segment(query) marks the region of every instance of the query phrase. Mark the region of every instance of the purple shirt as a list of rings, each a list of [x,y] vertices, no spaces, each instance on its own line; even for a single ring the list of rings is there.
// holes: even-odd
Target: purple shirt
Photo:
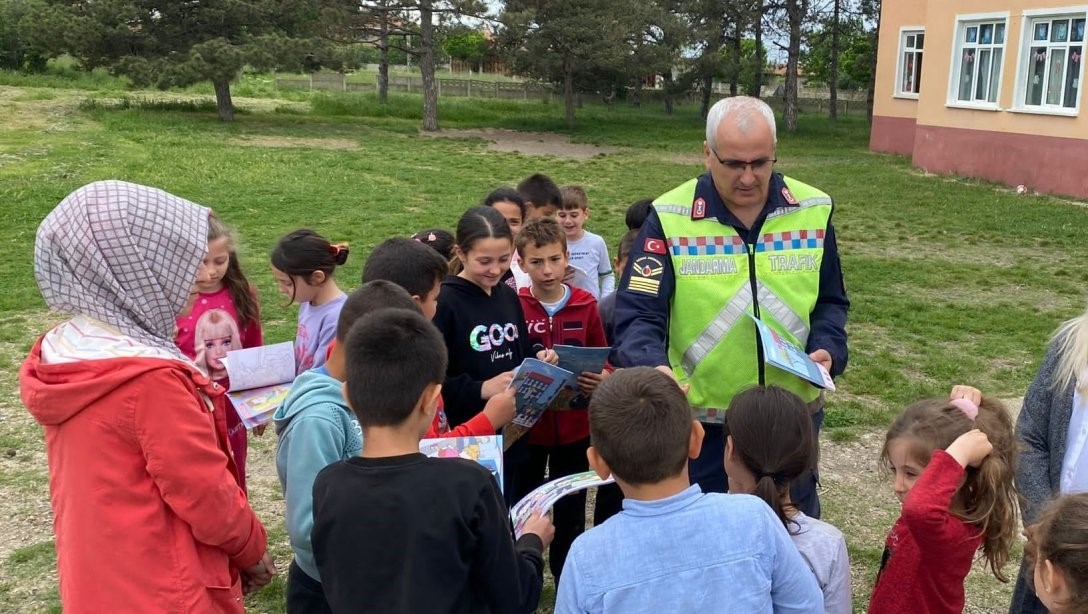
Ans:
[[[335,338],[340,311],[347,297],[343,292],[339,297],[319,306],[314,306],[307,302],[301,304],[298,316],[298,326],[294,345],[296,364],[296,375],[324,364],[329,347]]]

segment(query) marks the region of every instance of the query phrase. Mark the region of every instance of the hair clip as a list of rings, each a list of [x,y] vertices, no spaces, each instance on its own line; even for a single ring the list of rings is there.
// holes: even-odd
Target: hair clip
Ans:
[[[969,420],[974,421],[977,417],[980,408],[974,403],[968,399],[960,397],[949,401],[949,404],[963,413]]]

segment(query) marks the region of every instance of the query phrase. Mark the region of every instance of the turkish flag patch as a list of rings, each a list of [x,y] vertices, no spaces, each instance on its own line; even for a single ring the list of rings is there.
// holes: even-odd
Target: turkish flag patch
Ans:
[[[666,252],[664,240],[655,238],[649,238],[645,239],[643,251],[649,253],[660,255],[664,255]]]

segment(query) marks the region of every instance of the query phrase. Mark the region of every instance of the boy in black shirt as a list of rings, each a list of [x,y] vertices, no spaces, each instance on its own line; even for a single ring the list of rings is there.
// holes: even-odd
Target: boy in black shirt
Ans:
[[[331,464],[316,477],[313,494],[314,522],[311,539],[325,594],[334,612],[483,612],[506,613],[533,612],[538,604],[543,578],[542,552],[555,532],[547,516],[534,516],[515,545],[509,518],[498,484],[488,469],[465,459],[430,459],[418,452],[419,440],[432,423],[446,370],[446,348],[440,333],[418,313],[393,308],[368,314],[353,326],[346,340],[344,396],[362,425],[364,444],[361,456]]]

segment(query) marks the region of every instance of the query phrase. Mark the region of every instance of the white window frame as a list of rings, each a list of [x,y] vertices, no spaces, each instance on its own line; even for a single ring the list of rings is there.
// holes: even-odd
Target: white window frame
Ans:
[[[950,65],[946,107],[994,111],[1002,111],[1000,104],[1004,73],[1008,54],[1009,30],[1009,11],[1001,12],[966,14],[957,14],[954,23],[952,53]],[[996,83],[990,82],[991,87],[996,89],[995,101],[973,99],[969,101],[959,100],[960,66],[965,44],[963,41],[967,28],[987,23],[1003,23],[1005,27],[1003,40],[1000,44],[992,43],[982,49],[1000,49],[1002,53],[1002,67],[997,73]],[[977,79],[972,79],[972,90],[977,89]]]
[[[913,52],[924,58],[924,41],[921,49],[916,47],[908,48],[906,44],[908,35],[925,35],[925,26],[904,26],[900,28],[898,52],[893,97],[918,100],[920,93],[906,91],[902,89],[905,66],[903,57],[909,52]],[[920,90],[921,71],[916,60],[915,86]]]
[[[1080,74],[1076,77],[1078,81],[1076,100],[1073,107],[1047,104],[1044,99],[1041,105],[1029,105],[1026,101],[1028,86],[1032,65],[1032,47],[1043,46],[1034,42],[1034,27],[1037,20],[1069,18],[1071,27],[1074,19],[1081,18],[1088,18],[1088,4],[1054,9],[1038,9],[1026,10],[1022,12],[1019,52],[1017,63],[1016,86],[1011,111],[1020,113],[1067,116],[1078,116],[1083,96],[1086,58],[1080,61]],[[1082,48],[1082,57],[1088,49],[1088,33],[1083,41],[1079,41]],[[1071,31],[1064,46],[1068,47],[1074,44]],[[1051,43],[1047,41],[1046,46],[1063,46],[1063,43]]]

